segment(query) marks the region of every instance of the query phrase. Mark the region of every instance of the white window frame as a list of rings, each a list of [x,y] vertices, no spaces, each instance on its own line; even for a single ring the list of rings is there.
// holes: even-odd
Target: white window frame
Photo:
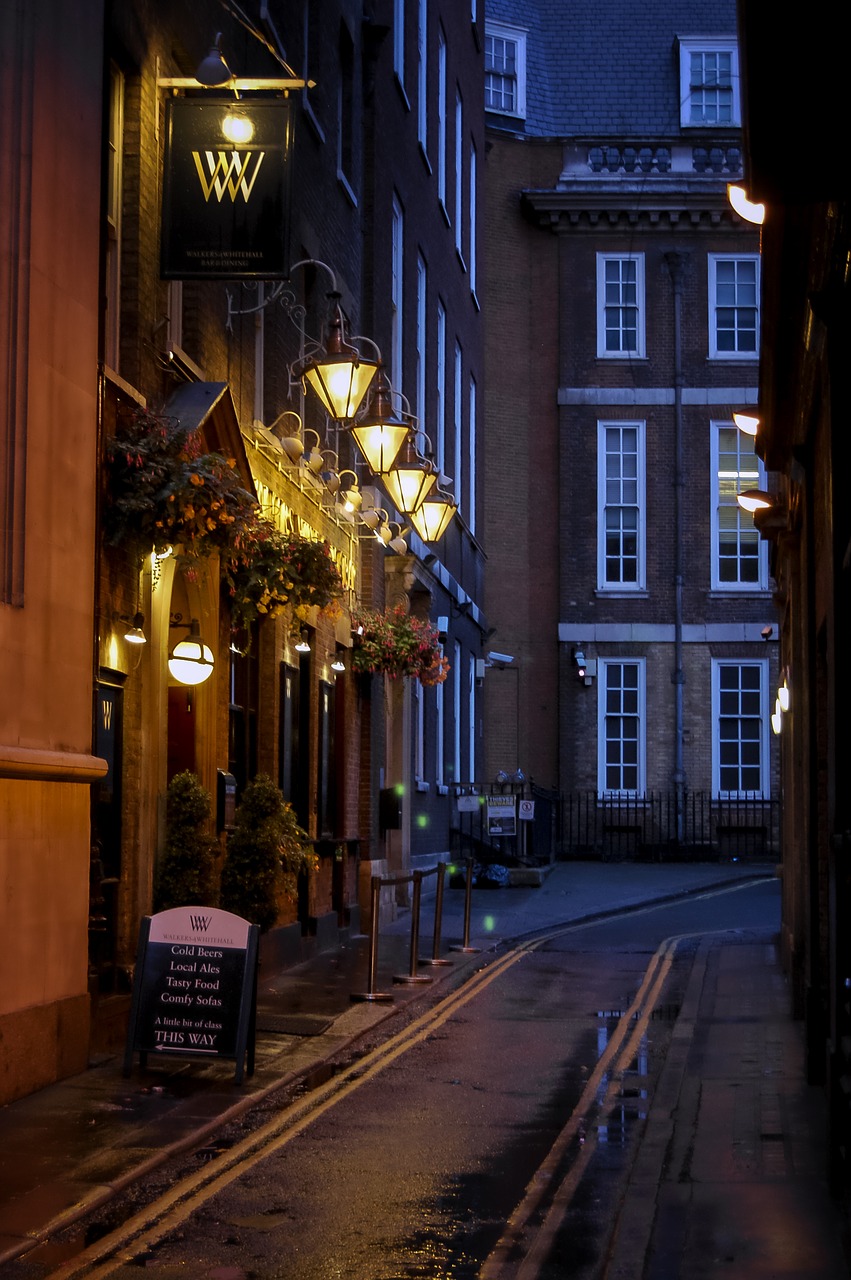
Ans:
[[[476,660],[475,655],[471,653],[468,658],[468,780],[472,782],[476,777]]]
[[[709,354],[710,359],[756,362],[759,358],[761,310],[761,267],[759,254],[709,253],[708,258],[708,298]],[[754,264],[755,307],[735,300],[732,308],[727,304],[721,305],[718,300],[718,264],[731,262],[738,264]],[[755,331],[755,344],[753,349],[739,350],[720,349],[718,345],[718,312],[733,310],[737,312],[752,309],[756,310]],[[739,331],[737,315],[734,332],[738,335]],[[738,300],[738,285],[735,293]]]
[[[477,512],[476,504],[477,442],[476,432],[477,428],[478,386],[475,376],[471,373],[469,381],[468,453],[469,461],[469,498],[466,513],[467,524],[471,535],[475,536]]]
[[[732,129],[741,126],[740,84],[737,40],[733,36],[713,37],[681,37],[679,42],[680,58],[680,87],[681,127],[691,129]],[[701,118],[692,120],[693,88],[691,81],[692,54],[703,57],[715,54],[729,54],[731,59],[730,88],[731,92],[730,119],[723,121]],[[702,87],[713,88],[708,81]]]
[[[405,0],[393,0],[393,68],[397,79],[403,91],[405,90]]]
[[[645,270],[644,253],[598,253],[596,259],[597,285],[597,357],[607,359],[638,359],[646,357],[645,314]],[[634,349],[622,345],[612,350],[607,346],[607,314],[610,310],[619,313],[621,318],[617,328],[623,342],[627,327],[624,322],[627,309],[632,304],[623,300],[623,289],[634,283],[636,319]],[[608,264],[629,264],[634,267],[635,281],[609,281]],[[609,303],[609,285],[620,286],[620,299]]]
[[[394,192],[392,207],[391,247],[391,351],[390,368],[391,384],[398,389],[402,384],[403,356],[403,296],[404,282],[403,273],[404,251],[404,212],[398,196]]]
[[[438,198],[444,213],[448,219],[447,202],[447,51],[446,37],[442,25],[438,27],[438,97],[437,108],[438,112],[437,169]]]
[[[646,736],[645,727],[646,675],[644,658],[622,658],[598,659],[598,792],[601,797],[641,797],[646,793]],[[608,710],[609,677],[614,675],[617,668],[635,668],[636,681],[635,698],[636,711],[627,713],[637,719],[635,740],[637,749],[636,774],[636,783],[635,787],[621,786],[613,787],[607,784],[612,780],[608,777],[607,749],[610,742],[625,741],[621,738],[608,737],[607,732],[617,712]],[[619,689],[623,690],[623,673],[621,670],[621,683],[612,689],[613,695]]]
[[[418,0],[417,59],[417,87],[418,97],[417,106],[418,140],[423,151],[427,156],[428,126],[428,91],[427,40],[428,6],[427,0]]]
[[[598,420],[597,474],[598,490],[597,522],[598,572],[598,590],[602,592],[632,592],[646,590],[646,423],[641,420],[607,420]],[[634,581],[608,579],[607,528],[608,512],[628,510],[636,507],[636,576]],[[636,431],[636,454],[625,454],[623,449],[608,451],[614,434],[619,433],[622,443],[624,430]],[[634,459],[634,466],[624,465],[625,458]],[[622,567],[625,559],[622,550],[618,558]],[[615,468],[618,459],[621,464]]]
[[[485,26],[485,111],[525,120],[526,112],[526,30],[501,23],[486,21]],[[488,68],[487,61],[491,48],[490,41],[501,41],[514,46],[515,68],[513,79],[513,109],[507,109],[501,104],[495,106],[489,103],[489,76],[499,74],[502,81],[512,81],[511,75],[495,72],[493,68]]]
[[[435,686],[435,707],[436,711],[435,738],[435,782],[439,792],[445,788],[444,769],[445,727],[444,683],[440,683]],[[441,656],[444,648],[441,646]]]
[[[436,402],[435,411],[436,437],[434,442],[435,450],[435,460],[438,471],[445,471],[446,443],[446,343],[447,321],[446,309],[442,299],[438,299],[437,307],[436,370]]]
[[[453,651],[454,656],[453,669],[454,676],[453,687],[453,711],[454,715],[453,736],[453,766],[454,776],[452,781],[457,784],[464,781],[461,776],[461,715],[462,649],[460,641],[455,639]]]
[[[739,593],[768,591],[769,585],[768,545],[755,528],[752,516],[741,508],[736,500],[736,494],[750,488],[765,488],[765,472],[763,464],[753,451],[750,437],[744,435],[731,420],[714,421],[710,423],[711,435],[711,581],[713,590]],[[758,575],[755,582],[738,577],[734,580],[721,579],[721,532],[722,510],[727,513],[727,525],[732,521],[740,548],[742,541],[757,546]],[[721,469],[721,432],[729,432],[737,447],[737,466]],[[742,556],[740,549],[735,559],[741,573]]]
[[[454,216],[455,226],[455,245],[460,261],[464,266],[463,251],[463,102],[460,88],[456,87],[455,112],[455,202]]]
[[[475,142],[471,137],[470,146],[469,169],[469,195],[468,200],[469,246],[468,250],[470,289],[475,300],[477,287],[477,166],[478,158]]]
[[[417,257],[416,368],[415,392],[416,396],[416,416],[422,430],[426,419],[426,379],[427,357],[427,264],[421,252]]]
[[[712,793],[718,799],[770,798],[769,714],[769,659],[747,658],[712,659]],[[721,671],[726,668],[736,668],[740,670],[746,667],[759,669],[759,734],[748,741],[759,743],[759,789],[753,789],[722,787],[722,768],[736,768],[740,771],[744,767],[740,759],[738,766],[721,765]],[[736,741],[742,744],[740,737],[729,741]]]
[[[455,501],[460,511],[462,507],[463,487],[462,481],[463,475],[463,351],[460,342],[456,340],[454,355],[454,491]]]

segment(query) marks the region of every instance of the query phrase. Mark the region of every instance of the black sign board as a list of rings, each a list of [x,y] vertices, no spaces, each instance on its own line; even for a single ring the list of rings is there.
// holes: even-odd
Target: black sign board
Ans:
[[[202,101],[182,98],[168,101],[163,192],[161,273],[164,278],[235,279],[285,279],[289,264],[292,123],[291,104],[288,100],[254,103],[219,99]]]
[[[159,1056],[195,1056],[236,1059],[236,1083],[242,1082],[246,1054],[248,1075],[253,1074],[256,1003],[256,982],[259,928],[226,911],[200,906],[185,906],[142,918],[124,1065],[124,1074],[129,1075],[134,1051],[145,1066],[149,1052]]]

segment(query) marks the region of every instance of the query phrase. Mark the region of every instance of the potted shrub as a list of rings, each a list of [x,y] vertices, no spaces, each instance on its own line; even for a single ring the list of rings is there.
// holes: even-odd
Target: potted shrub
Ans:
[[[183,905],[213,905],[215,901],[215,868],[218,843],[208,830],[211,811],[211,797],[192,772],[181,772],[171,780],[167,793],[165,846],[156,877],[153,909],[160,911]]]
[[[298,874],[302,869],[315,867],[317,861],[307,835],[298,824],[293,811],[272,779],[266,775],[259,775],[247,784],[236,810],[234,829],[229,833],[226,856],[222,872],[220,903],[223,908],[259,925],[262,932],[266,932],[276,923],[281,896],[296,900]]]

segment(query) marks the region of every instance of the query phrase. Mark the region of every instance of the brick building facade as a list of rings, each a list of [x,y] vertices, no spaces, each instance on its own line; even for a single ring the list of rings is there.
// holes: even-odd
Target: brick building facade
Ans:
[[[490,502],[485,522],[489,562],[488,615],[498,632],[493,644],[516,660],[488,677],[488,715],[495,747],[488,764],[495,771],[516,742],[517,765],[567,796],[594,795],[610,808],[655,793],[674,796],[679,825],[689,796],[738,800],[776,795],[777,763],[769,725],[777,674],[776,646],[762,637],[773,616],[767,554],[750,517],[738,509],[735,492],[760,485],[760,466],[751,441],[733,425],[732,414],[757,401],[760,237],[730,210],[726,188],[742,174],[735,5],[671,3],[638,12],[625,4],[608,13],[605,40],[591,6],[555,12],[545,5],[491,0],[486,9],[488,300],[486,483],[491,497],[499,484],[504,504]],[[516,705],[506,691],[510,673],[519,690]],[[682,825],[657,838],[683,840]],[[717,845],[714,825],[699,838]]]
[[[451,781],[475,770],[481,732],[475,661],[481,657],[483,554],[476,535],[482,498],[475,446],[483,394],[482,326],[476,284],[483,134],[481,17],[440,0],[250,5],[239,20],[212,0],[153,7],[126,0],[92,8],[84,25],[68,0],[40,0],[3,16],[9,110],[0,143],[15,179],[2,200],[4,328],[3,495],[4,560],[0,614],[5,699],[0,737],[4,966],[0,1035],[19,1049],[3,1057],[0,1099],[10,1098],[84,1066],[88,1052],[122,1042],[140,917],[150,911],[164,841],[167,785],[177,772],[193,772],[214,801],[210,827],[224,856],[232,795],[260,772],[275,780],[314,844],[317,865],[300,876],[297,901],[282,902],[272,948],[292,956],[291,934],[331,941],[357,917],[369,871],[406,868],[450,851]],[[339,605],[236,622],[222,556],[187,557],[185,543],[137,558],[132,527],[113,537],[110,441],[138,416],[192,433],[195,451],[217,453],[279,532],[326,545],[345,587]],[[269,277],[207,278],[161,259],[168,221],[160,219],[165,190],[176,209],[180,188],[166,183],[166,147],[178,125],[171,104],[189,102],[246,120],[262,104],[289,104],[275,117],[274,146],[281,149],[291,123],[289,196],[263,188],[290,208],[263,244],[284,266]],[[458,512],[442,540],[425,541],[364,462],[346,421],[330,419],[299,376],[338,308],[361,363],[382,357],[395,411],[412,425],[419,461]],[[355,672],[351,660],[358,612],[396,602],[440,629],[452,670],[438,687]],[[194,164],[209,205],[250,204],[252,142],[199,144]],[[195,623],[214,663],[208,680],[190,687],[171,674],[172,649]],[[338,496],[354,487],[396,541],[390,548]],[[55,73],[62,41],[86,44],[70,90]],[[222,55],[228,70],[202,88],[195,75],[205,57]],[[226,72],[251,81],[235,94]]]

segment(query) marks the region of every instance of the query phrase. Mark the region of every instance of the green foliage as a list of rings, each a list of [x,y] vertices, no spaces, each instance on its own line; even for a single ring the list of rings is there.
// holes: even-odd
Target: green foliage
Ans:
[[[156,880],[153,908],[158,911],[186,905],[214,905],[215,891],[215,858],[218,847],[216,839],[207,832],[211,810],[211,798],[193,773],[184,772],[174,776],[168,788],[166,818],[166,841]]]
[[[296,626],[298,613],[312,606],[325,610],[343,595],[343,584],[328,543],[311,540],[296,533],[282,533],[266,520],[258,520],[255,528],[246,532],[239,545],[223,564],[224,580],[230,594],[234,624],[246,628],[260,616],[276,616],[289,606]]]
[[[315,858],[306,833],[300,828],[290,805],[284,801],[281,791],[268,775],[258,775],[245,789],[235,815],[235,828],[229,835],[225,862],[222,873],[220,906],[258,925],[264,933],[277,921],[279,897],[284,896],[295,899],[298,873],[304,867],[315,866]]]

